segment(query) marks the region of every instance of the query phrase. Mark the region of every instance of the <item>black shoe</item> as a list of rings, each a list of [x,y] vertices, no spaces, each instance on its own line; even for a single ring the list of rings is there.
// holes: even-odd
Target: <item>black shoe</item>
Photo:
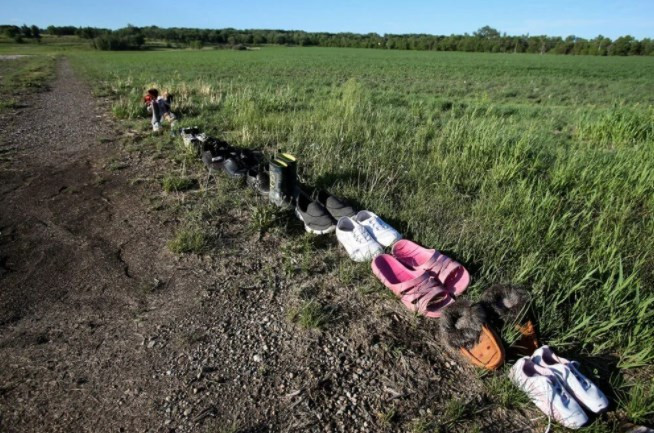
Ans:
[[[335,220],[337,220],[342,217],[353,217],[356,213],[352,206],[344,200],[331,195],[325,191],[319,191],[317,197],[316,201],[322,205]]]
[[[224,170],[230,177],[235,178],[243,178],[247,171],[247,167],[243,163],[241,159],[238,155],[234,155],[234,156],[227,158],[224,162],[222,166]]]
[[[269,163],[269,177],[270,181],[269,188],[269,196],[272,203],[279,207],[288,209],[292,208],[292,197],[286,194],[287,188],[286,183],[288,182],[286,172],[288,168],[287,164],[279,159],[275,159]]]
[[[268,173],[265,169],[265,165],[261,165],[261,166],[248,169],[246,180],[247,184],[260,194],[264,196],[268,196],[270,191],[270,178]]]
[[[223,170],[225,162],[228,158],[232,158],[237,156],[237,152],[225,142],[219,141],[211,141],[213,142],[203,144],[202,151],[202,161],[211,173],[219,172]]]
[[[284,194],[289,197],[295,197],[298,193],[297,189],[298,185],[297,176],[297,158],[289,153],[280,153],[277,159],[285,163],[287,167],[285,171],[285,177]]]
[[[242,149],[239,156],[241,160],[242,165],[248,169],[248,170],[252,168],[257,168],[262,165],[264,161],[264,157],[263,152],[256,150]]]
[[[299,194],[296,202],[295,211],[299,219],[304,223],[306,232],[317,234],[326,234],[334,231],[336,227],[335,222],[324,207],[316,201],[312,201],[306,194]]]

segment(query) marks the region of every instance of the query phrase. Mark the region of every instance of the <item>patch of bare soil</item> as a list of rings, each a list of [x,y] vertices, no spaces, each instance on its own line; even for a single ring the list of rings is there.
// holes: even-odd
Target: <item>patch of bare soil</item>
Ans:
[[[159,158],[147,148],[129,152],[119,142],[124,135],[65,60],[58,62],[56,79],[47,93],[25,96],[26,108],[0,116],[0,359],[0,430],[8,432],[84,431],[95,432],[136,431],[159,432],[224,431],[423,431],[531,431],[529,420],[517,410],[508,410],[497,403],[474,371],[441,345],[435,322],[413,317],[395,300],[381,292],[358,291],[359,280],[344,282],[342,261],[346,259],[333,239],[308,241],[291,217],[276,223],[279,227],[260,237],[247,228],[254,211],[243,208],[245,201],[224,205],[209,221],[216,232],[209,254],[176,256],[165,247],[179,223],[175,212],[159,210],[167,203],[180,207],[218,193],[241,196],[219,179],[205,194],[201,191],[164,195],[157,180],[172,162]],[[320,329],[305,329],[295,311],[308,304],[317,306],[308,319],[320,317]]]

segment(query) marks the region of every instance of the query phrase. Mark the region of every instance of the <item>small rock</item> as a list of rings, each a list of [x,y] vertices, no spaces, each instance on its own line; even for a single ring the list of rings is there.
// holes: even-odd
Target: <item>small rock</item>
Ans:
[[[152,340],[148,342],[147,347],[148,348],[153,348],[156,342],[154,341],[156,340]]]
[[[189,414],[192,412],[191,408],[189,408],[187,409],[183,412],[184,417],[185,416],[191,415]]]
[[[256,353],[253,357],[253,360],[256,362],[261,362],[262,360],[261,356],[257,354]]]

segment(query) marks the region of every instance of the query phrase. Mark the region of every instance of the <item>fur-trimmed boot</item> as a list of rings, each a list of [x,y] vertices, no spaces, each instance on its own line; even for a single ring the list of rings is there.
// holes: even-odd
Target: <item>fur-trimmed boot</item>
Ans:
[[[494,285],[485,291],[482,296],[480,302],[491,316],[492,320],[498,322],[498,326],[504,327],[513,325],[520,334],[519,338],[511,345],[510,349],[516,354],[522,356],[530,356],[539,346],[536,330],[530,312],[531,295],[524,289],[516,286],[500,285]]]
[[[468,300],[459,299],[452,305],[445,309],[440,320],[440,330],[445,341],[451,348],[459,351],[464,357],[477,366],[492,370],[499,368],[504,363],[504,352],[501,341],[495,333],[486,322],[487,317],[483,307],[479,304],[471,304]]]

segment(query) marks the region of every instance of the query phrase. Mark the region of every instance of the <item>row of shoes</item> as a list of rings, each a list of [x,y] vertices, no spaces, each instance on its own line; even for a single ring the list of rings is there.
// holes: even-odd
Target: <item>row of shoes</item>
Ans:
[[[185,145],[200,158],[212,175],[224,171],[230,178],[243,179],[256,191],[270,200],[276,206],[287,209],[294,209],[297,217],[303,224],[307,232],[320,235],[336,232],[337,238],[352,259],[356,261],[367,261],[383,253],[384,247],[388,247],[401,238],[399,233],[374,213],[366,210],[356,212],[350,203],[323,190],[308,192],[309,188],[298,181],[297,170],[297,158],[290,153],[280,152],[268,163],[261,152],[236,148],[223,141],[208,136],[200,131],[198,127],[180,129],[180,135]]]
[[[447,344],[476,366],[491,370],[498,369],[505,361],[504,345],[495,330],[513,324],[520,337],[509,348],[514,355],[525,356],[516,362],[510,372],[510,378],[545,413],[568,428],[578,428],[587,423],[588,418],[581,406],[593,412],[600,412],[608,406],[607,398],[593,383],[580,373],[576,362],[559,357],[547,346],[540,347],[529,309],[529,295],[524,289],[499,285],[493,286],[484,292],[479,302],[473,303],[459,298],[471,283],[470,273],[464,266],[441,252],[402,238],[401,234],[376,214],[368,210],[356,211],[350,203],[323,190],[311,191],[297,180],[297,157],[282,151],[268,162],[261,152],[236,148],[223,141],[208,136],[196,128],[184,128],[179,132],[185,144],[200,157],[210,173],[225,172],[230,178],[245,179],[248,185],[275,205],[285,209],[293,209],[307,232],[320,235],[336,232],[336,237],[351,259],[358,262],[370,261],[374,275],[399,298],[410,311],[432,318],[440,318],[441,334]],[[384,252],[390,246],[390,255]]]

